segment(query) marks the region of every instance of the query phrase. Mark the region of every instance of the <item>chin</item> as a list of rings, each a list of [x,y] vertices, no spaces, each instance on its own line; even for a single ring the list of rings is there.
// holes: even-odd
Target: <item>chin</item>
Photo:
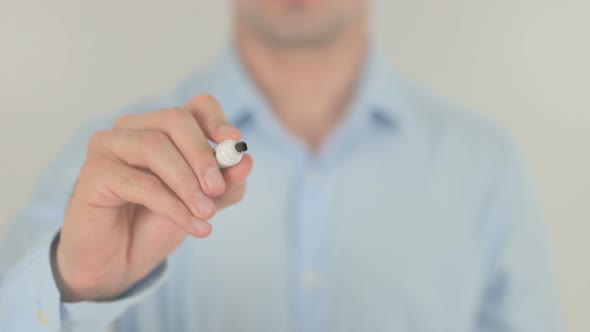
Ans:
[[[237,17],[240,22],[248,26],[265,40],[275,46],[290,47],[306,47],[322,45],[328,43],[342,33],[362,15],[367,4],[366,0],[236,0]]]

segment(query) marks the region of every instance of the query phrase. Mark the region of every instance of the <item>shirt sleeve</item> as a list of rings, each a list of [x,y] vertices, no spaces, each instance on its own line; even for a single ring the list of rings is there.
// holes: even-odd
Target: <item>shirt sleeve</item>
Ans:
[[[551,266],[547,240],[539,209],[530,184],[524,172],[524,163],[517,149],[508,148],[494,183],[485,212],[486,227],[492,239],[489,243],[489,249],[491,260],[487,282],[476,330],[481,332],[496,331],[533,331],[537,332],[562,330],[554,279]]]
[[[25,331],[104,331],[109,324],[124,313],[128,308],[137,303],[154,291],[163,282],[166,269],[166,263],[161,263],[154,271],[116,300],[101,302],[87,302],[65,303],[61,301],[59,291],[54,280],[50,260],[50,245],[47,241],[43,246],[34,250],[14,268],[5,275],[0,289],[1,307],[3,316],[0,321],[0,330],[8,332]]]
[[[67,331],[104,331],[107,325],[120,316],[131,306],[138,302],[155,290],[165,277],[166,263],[161,264],[149,275],[116,300],[104,302],[89,302],[67,303],[62,302],[52,272],[50,257],[52,240],[59,229],[78,174],[85,158],[87,137],[97,130],[110,127],[111,118],[100,121],[94,121],[82,129],[42,175],[37,182],[33,195],[27,204],[17,215],[0,239],[0,332]]]

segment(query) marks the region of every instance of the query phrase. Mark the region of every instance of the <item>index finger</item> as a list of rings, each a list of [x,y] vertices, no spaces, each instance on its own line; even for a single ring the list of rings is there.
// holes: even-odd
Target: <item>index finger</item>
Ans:
[[[221,143],[222,141],[230,139],[240,141],[241,137],[241,132],[227,120],[220,104],[214,96],[207,94],[198,94],[189,100],[184,106],[188,110],[191,112],[199,124],[204,133],[208,138],[216,143]]]
[[[200,125],[189,110],[185,108],[171,108],[138,115],[128,115],[120,118],[113,127],[116,130],[122,129],[133,130],[147,130],[160,131],[166,134],[172,141],[176,147],[193,170],[199,181],[201,188],[208,196],[213,197],[222,194],[225,189],[225,183],[216,160],[212,149]]]

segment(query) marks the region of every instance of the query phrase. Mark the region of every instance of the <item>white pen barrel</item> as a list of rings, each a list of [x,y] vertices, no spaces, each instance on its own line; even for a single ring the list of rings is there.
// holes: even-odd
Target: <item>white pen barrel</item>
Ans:
[[[243,156],[243,152],[247,151],[247,145],[243,142],[238,142],[234,140],[226,140],[218,144],[215,148],[215,155],[220,168],[227,168],[235,165],[240,162]]]

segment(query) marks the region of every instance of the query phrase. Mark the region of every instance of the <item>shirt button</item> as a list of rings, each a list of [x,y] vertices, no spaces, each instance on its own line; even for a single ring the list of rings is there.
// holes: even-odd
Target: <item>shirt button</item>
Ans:
[[[304,273],[303,278],[303,285],[305,289],[314,289],[318,287],[320,282],[320,278],[319,278],[318,274],[313,271],[308,271]]]
[[[37,311],[37,319],[41,326],[46,327],[49,323],[49,321],[46,313],[44,309],[43,310],[42,308]]]

